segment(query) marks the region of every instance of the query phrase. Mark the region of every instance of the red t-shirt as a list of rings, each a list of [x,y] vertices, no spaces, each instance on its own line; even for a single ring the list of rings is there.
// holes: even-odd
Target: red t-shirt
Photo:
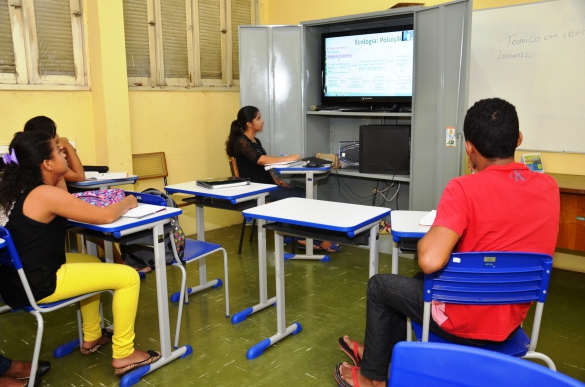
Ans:
[[[455,250],[462,252],[487,251],[510,251],[543,253],[553,255],[558,234],[560,205],[559,189],[554,179],[547,175],[530,171],[524,164],[514,162],[506,165],[492,165],[478,173],[455,178],[448,183],[441,198],[433,226],[441,226],[451,229],[461,237]],[[497,341],[504,341],[515,328],[519,326],[526,316],[530,304],[483,306],[447,304],[440,306],[439,315],[433,317],[445,331],[461,337]]]

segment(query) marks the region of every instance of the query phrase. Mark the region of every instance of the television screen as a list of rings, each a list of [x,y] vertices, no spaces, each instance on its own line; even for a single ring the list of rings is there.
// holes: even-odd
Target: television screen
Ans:
[[[378,107],[403,106],[410,106],[413,86],[413,69],[414,33],[412,25],[400,27],[388,27],[365,30],[358,30],[332,33],[323,35],[323,55],[322,68],[323,74],[322,101],[323,105],[349,105]]]

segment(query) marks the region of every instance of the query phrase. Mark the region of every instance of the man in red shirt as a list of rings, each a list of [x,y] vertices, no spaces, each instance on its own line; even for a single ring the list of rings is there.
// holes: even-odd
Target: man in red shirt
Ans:
[[[418,263],[423,273],[431,273],[443,268],[453,251],[512,251],[554,254],[558,231],[560,202],[558,185],[550,176],[530,171],[524,164],[514,162],[514,150],[523,142],[515,107],[502,99],[494,98],[479,101],[468,110],[464,124],[465,146],[472,174],[455,178],[448,183],[440,200],[435,221],[427,234],[418,242]],[[342,386],[385,386],[394,345],[406,339],[406,317],[422,325],[423,307],[423,275],[419,272],[413,279],[389,274],[375,275],[368,281],[365,344],[361,345],[345,335],[338,343],[361,369],[344,363],[335,369],[335,377]],[[430,330],[435,334],[454,343],[481,346],[488,342],[502,342],[513,336],[527,314],[530,304],[481,306],[433,303]]]

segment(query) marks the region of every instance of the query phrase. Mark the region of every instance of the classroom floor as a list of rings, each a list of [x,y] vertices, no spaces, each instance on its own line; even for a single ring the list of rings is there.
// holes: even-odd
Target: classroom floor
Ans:
[[[332,255],[331,262],[289,261],[285,262],[287,323],[295,321],[302,323],[303,331],[276,344],[255,360],[246,360],[246,352],[249,347],[276,332],[275,307],[252,315],[244,322],[234,325],[225,317],[224,288],[211,289],[191,296],[183,319],[180,343],[192,345],[194,353],[185,359],[179,359],[144,377],[137,385],[150,386],[282,386],[287,385],[310,386],[337,386],[332,373],[336,364],[350,359],[337,347],[337,338],[345,334],[362,341],[364,333],[365,309],[365,289],[368,277],[368,250],[344,246],[341,252]],[[538,349],[552,358],[560,372],[585,382],[585,336],[583,326],[585,319],[585,274],[554,269],[548,300],[545,307]],[[45,316],[46,323],[41,358],[52,361],[52,369],[43,379],[41,386],[117,386],[119,381],[111,366],[111,346],[107,345],[91,356],[85,356],[75,352],[61,359],[52,359],[52,350],[56,344],[70,340],[76,336],[75,309],[71,307]],[[206,232],[207,240],[224,244],[229,256],[230,305],[232,313],[255,304],[258,299],[257,243],[245,240],[242,255],[237,254],[240,225]],[[21,312],[1,316],[0,353],[15,359],[31,359],[36,325],[34,318]],[[136,346],[141,349],[158,349],[158,327],[156,307],[154,274],[149,274],[142,283],[136,329]],[[209,278],[223,277],[222,258],[207,258]],[[399,264],[401,274],[411,276],[418,270],[415,260],[402,257]],[[177,291],[180,279],[179,270],[167,267],[169,292]],[[274,277],[273,254],[268,253],[269,297],[274,296]],[[380,254],[380,273],[390,272],[390,255]],[[191,286],[198,280],[196,263],[187,266]],[[105,296],[104,308],[106,319],[111,319],[109,296]],[[176,322],[177,304],[170,304],[171,326]],[[268,252],[273,248],[273,233],[268,232]]]

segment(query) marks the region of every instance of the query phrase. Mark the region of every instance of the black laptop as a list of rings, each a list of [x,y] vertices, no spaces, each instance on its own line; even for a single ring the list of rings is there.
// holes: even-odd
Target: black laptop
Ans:
[[[215,189],[232,187],[239,186],[248,185],[250,184],[250,180],[246,178],[232,177],[224,177],[220,178],[214,178],[197,180],[196,183],[199,186],[210,189]]]

